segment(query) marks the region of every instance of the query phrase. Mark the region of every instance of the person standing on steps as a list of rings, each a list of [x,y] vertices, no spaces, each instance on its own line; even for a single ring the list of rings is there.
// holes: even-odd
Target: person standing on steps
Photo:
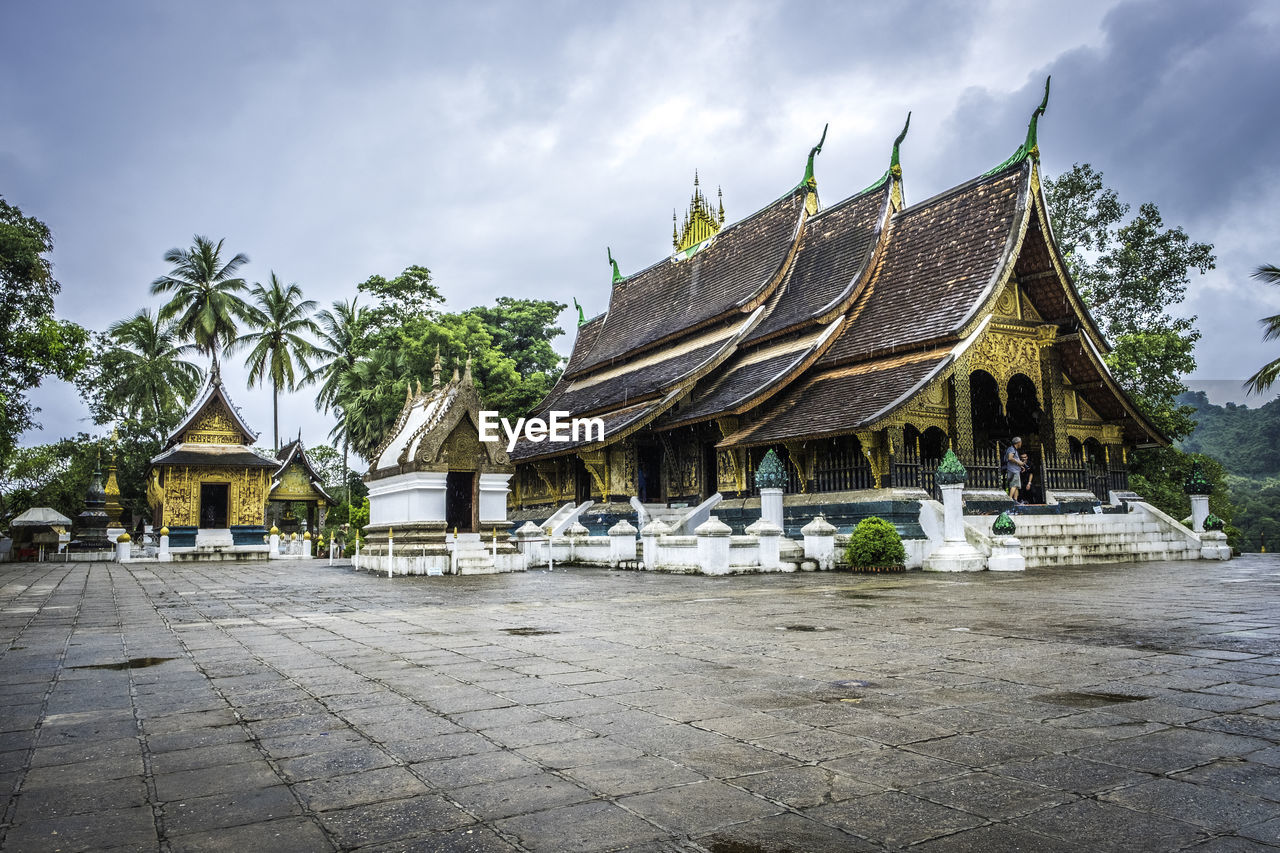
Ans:
[[[1004,453],[1003,465],[1008,493],[1010,498],[1017,503],[1022,473],[1025,466],[1020,457],[1020,449],[1023,440],[1019,437],[1014,437],[1010,445]]]

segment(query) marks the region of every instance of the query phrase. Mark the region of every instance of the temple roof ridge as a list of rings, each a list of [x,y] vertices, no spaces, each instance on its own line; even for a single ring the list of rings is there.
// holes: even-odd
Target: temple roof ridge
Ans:
[[[170,433],[163,446],[167,448],[179,442],[183,434],[197,417],[216,396],[220,397],[226,410],[237,426],[248,438],[250,443],[258,438],[259,433],[248,426],[239,408],[235,405],[221,380],[220,372],[215,365],[210,372],[204,387],[181,421]]]

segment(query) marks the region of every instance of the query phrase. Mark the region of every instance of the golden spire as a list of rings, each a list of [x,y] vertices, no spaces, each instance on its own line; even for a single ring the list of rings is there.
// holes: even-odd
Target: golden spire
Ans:
[[[675,226],[676,216],[673,211],[673,244],[677,252],[681,252],[714,236],[720,229],[725,220],[722,190],[718,190],[719,210],[715,209],[701,191],[699,174],[695,171],[694,186],[681,228],[677,230]]]

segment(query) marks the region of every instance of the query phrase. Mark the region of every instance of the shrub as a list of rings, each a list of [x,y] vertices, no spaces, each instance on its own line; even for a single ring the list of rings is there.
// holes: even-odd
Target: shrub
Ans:
[[[846,558],[854,569],[889,566],[899,566],[905,563],[906,554],[897,530],[889,521],[876,517],[870,517],[860,521],[852,534],[846,548]]]

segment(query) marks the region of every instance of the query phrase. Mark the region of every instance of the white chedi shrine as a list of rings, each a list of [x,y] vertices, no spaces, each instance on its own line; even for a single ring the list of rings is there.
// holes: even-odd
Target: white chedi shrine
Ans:
[[[441,386],[438,355],[431,388],[424,392],[420,384],[409,389],[405,403],[386,441],[375,451],[373,464],[364,479],[369,488],[370,522],[366,527],[367,541],[355,561],[356,567],[390,575],[488,573],[524,570],[524,558],[508,541],[507,498],[513,467],[499,442],[480,442],[478,428],[480,402],[473,383],[469,360],[463,375]]]

